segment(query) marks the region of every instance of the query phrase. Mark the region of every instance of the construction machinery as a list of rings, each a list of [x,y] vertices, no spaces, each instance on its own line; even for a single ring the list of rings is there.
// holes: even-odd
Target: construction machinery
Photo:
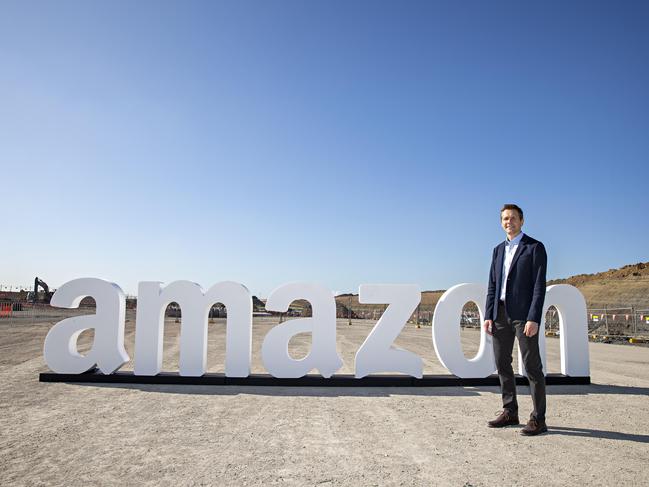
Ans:
[[[34,290],[28,294],[28,301],[31,301],[33,303],[40,303],[49,304],[52,296],[53,292],[51,292],[48,285],[43,280],[38,277],[35,277],[34,284]],[[39,294],[39,286],[43,290]]]

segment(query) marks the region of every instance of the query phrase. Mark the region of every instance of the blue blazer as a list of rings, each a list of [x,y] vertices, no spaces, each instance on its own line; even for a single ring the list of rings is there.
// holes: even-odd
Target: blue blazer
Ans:
[[[524,234],[517,248],[512,261],[507,279],[505,302],[506,311],[511,320],[533,321],[540,324],[546,289],[546,278],[547,256],[544,245],[540,242]],[[505,241],[494,248],[490,270],[486,306],[486,314],[485,319],[495,320],[498,312],[498,301],[500,297],[502,286],[502,277]]]

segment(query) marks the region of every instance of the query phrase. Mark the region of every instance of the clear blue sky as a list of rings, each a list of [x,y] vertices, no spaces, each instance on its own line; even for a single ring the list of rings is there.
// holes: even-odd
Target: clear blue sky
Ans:
[[[499,226],[499,207],[513,201],[525,209],[525,232],[545,243],[549,254],[548,278],[600,271],[649,259],[649,3],[645,2],[266,2],[5,2],[0,3],[0,191],[4,220],[0,241],[0,283],[28,285],[36,274],[55,287],[75,277],[92,276],[112,280],[134,294],[139,280],[194,280],[205,287],[222,280],[236,280],[264,297],[279,284],[295,280],[317,281],[336,291],[356,291],[361,283],[419,283],[423,289],[442,289],[461,282],[486,282],[492,248],[505,236]]]

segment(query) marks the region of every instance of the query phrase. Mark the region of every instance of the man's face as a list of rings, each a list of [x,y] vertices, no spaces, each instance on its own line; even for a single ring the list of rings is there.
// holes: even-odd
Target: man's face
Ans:
[[[518,213],[516,210],[506,209],[501,214],[501,223],[502,227],[510,239],[516,236],[521,230],[524,221],[520,218]]]

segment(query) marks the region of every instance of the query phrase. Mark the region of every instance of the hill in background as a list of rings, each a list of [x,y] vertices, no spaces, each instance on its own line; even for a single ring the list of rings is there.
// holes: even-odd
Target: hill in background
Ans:
[[[623,267],[593,274],[581,274],[562,279],[549,280],[546,285],[559,284],[569,284],[578,288],[585,297],[588,308],[611,308],[634,307],[638,309],[649,309],[649,262],[627,265]],[[350,303],[355,316],[364,312],[371,313],[385,310],[385,305],[368,305],[359,303],[357,294],[344,294],[336,297],[339,310],[348,310]],[[429,312],[433,310],[445,290],[423,291],[420,307],[420,312]]]
[[[611,269],[607,271],[593,274],[582,274],[562,279],[549,280],[547,285],[556,284],[569,284],[578,288],[585,297],[589,308],[600,308],[631,307],[649,309],[649,262],[627,265],[618,269]]]

